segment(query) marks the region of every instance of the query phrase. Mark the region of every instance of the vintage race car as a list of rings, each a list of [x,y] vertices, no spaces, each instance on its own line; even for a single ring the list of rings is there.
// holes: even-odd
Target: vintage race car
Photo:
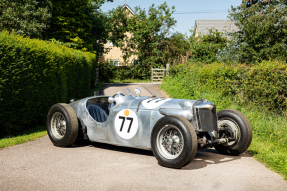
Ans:
[[[64,147],[72,145],[80,135],[93,142],[98,142],[111,144],[121,146],[152,150],[159,163],[163,166],[174,168],[180,168],[190,163],[193,159],[198,149],[202,148],[213,147],[220,153],[234,155],[238,155],[247,150],[252,140],[252,131],[251,126],[247,118],[241,112],[234,110],[223,110],[217,113],[215,104],[203,99],[199,100],[190,100],[150,97],[140,97],[140,89],[136,88],[135,95],[128,89],[123,89],[113,96],[98,96],[90,97],[75,101],[68,104],[60,103],[53,105],[50,109],[47,116],[47,129],[50,139],[55,146]]]

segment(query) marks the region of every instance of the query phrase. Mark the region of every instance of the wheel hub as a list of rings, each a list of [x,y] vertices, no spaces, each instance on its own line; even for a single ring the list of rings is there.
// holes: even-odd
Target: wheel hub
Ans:
[[[170,138],[169,137],[166,141],[167,145],[172,145],[173,144],[173,140]]]
[[[161,153],[165,158],[170,159],[177,158],[175,157],[179,156],[183,149],[183,137],[181,133],[178,128],[172,125],[166,125],[166,126],[162,128],[158,135],[158,146]]]
[[[232,141],[228,143],[222,144],[225,146],[232,146],[238,142],[240,138],[240,130],[238,126],[234,121],[227,119],[223,119],[219,121],[218,122],[219,131],[223,131],[226,130],[227,134],[224,136],[229,137],[236,139],[234,140],[236,141]]]
[[[173,136],[172,139],[174,143],[179,143],[180,141],[179,137],[177,136]]]
[[[66,130],[66,122],[65,118],[62,113],[58,112],[57,112],[53,114],[51,121],[51,129],[52,133],[56,138],[60,139],[65,136]]]

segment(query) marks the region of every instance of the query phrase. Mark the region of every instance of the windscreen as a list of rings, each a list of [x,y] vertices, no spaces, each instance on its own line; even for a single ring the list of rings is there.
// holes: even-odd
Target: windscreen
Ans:
[[[131,91],[127,88],[120,90],[117,94],[118,97],[125,96],[130,96],[130,94],[133,98],[134,96]]]

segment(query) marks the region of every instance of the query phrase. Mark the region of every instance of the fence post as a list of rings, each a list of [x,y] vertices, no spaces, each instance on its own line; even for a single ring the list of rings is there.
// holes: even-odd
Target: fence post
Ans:
[[[170,77],[169,76],[169,71],[170,65],[168,64],[166,64],[166,76]]]
[[[151,66],[151,83],[153,83],[153,68]]]
[[[95,86],[96,87],[98,85],[99,81],[99,67],[97,67],[96,72]]]

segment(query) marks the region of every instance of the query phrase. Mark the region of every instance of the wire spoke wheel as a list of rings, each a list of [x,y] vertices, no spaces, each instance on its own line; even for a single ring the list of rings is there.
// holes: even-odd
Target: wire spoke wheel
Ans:
[[[160,165],[171,168],[180,168],[188,164],[192,161],[195,156],[197,149],[197,138],[196,133],[193,127],[190,122],[186,119],[180,116],[165,116],[158,120],[154,126],[151,136],[151,144],[152,150]]]
[[[59,139],[63,138],[66,133],[66,120],[64,116],[59,112],[55,112],[52,117],[51,120],[51,127],[52,133],[55,137]]]
[[[184,144],[184,140],[182,134],[179,129],[175,126],[168,124],[163,127],[158,134],[157,139],[157,146],[159,151],[161,155],[167,159],[174,159],[178,157],[181,153],[183,149]]]
[[[50,139],[55,146],[63,147],[72,145],[75,141],[77,139],[79,128],[78,119],[76,114],[73,108],[68,104],[63,103],[59,103],[52,106],[49,111],[47,117],[46,125],[48,134]]]

